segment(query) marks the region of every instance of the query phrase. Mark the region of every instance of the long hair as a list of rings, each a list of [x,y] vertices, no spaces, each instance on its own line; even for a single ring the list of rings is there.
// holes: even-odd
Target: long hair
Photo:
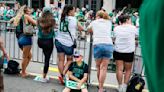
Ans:
[[[41,28],[44,34],[45,33],[49,33],[53,27],[54,27],[56,23],[52,13],[50,12],[43,12],[41,16],[37,21],[38,24]]]
[[[75,8],[71,5],[65,5],[65,6],[61,15],[61,22],[64,21],[65,21],[65,17],[68,16],[68,13]]]
[[[16,15],[13,19],[13,24],[14,26],[18,26],[20,22],[20,20],[27,10],[29,8],[25,5],[21,7],[18,11]]]

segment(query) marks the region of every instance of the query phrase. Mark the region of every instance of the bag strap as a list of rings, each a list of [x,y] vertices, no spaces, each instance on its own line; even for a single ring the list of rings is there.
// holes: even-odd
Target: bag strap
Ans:
[[[74,42],[73,38],[69,30],[68,32],[69,34],[73,42]]]
[[[24,15],[22,15],[23,27],[23,31],[24,29],[24,28],[26,25]]]
[[[68,23],[66,26],[66,30],[67,29],[70,36],[73,42],[74,42],[73,38],[68,27],[69,24],[69,21],[67,21]],[[64,27],[65,25],[65,20],[63,21],[64,23]],[[60,24],[61,26],[61,23]]]

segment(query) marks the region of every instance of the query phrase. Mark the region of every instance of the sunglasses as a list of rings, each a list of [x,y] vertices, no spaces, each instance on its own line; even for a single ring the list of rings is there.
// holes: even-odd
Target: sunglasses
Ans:
[[[74,56],[74,58],[79,58],[81,56]]]

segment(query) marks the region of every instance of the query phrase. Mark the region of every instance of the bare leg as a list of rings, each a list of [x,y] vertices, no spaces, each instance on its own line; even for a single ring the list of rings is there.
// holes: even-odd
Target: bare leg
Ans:
[[[100,69],[101,59],[97,59],[96,62],[97,74],[98,82],[101,82],[99,81]]]
[[[64,67],[65,55],[64,53],[58,53],[58,60],[59,58],[58,63],[58,68],[61,75],[63,75]]]
[[[123,65],[123,61],[121,60],[117,60],[116,63],[117,71],[116,69],[116,74],[117,80],[119,85],[122,85],[123,73],[124,66]]]
[[[125,72],[124,83],[127,84],[128,84],[129,80],[131,75],[132,63],[128,63],[126,62],[124,63],[125,67]]]
[[[28,67],[30,60],[31,62],[32,55],[30,51],[28,58],[28,61],[26,67],[27,69],[27,65]]]
[[[67,61],[64,68],[63,74],[64,76],[67,72],[69,67],[73,60],[73,57],[71,56],[67,56]]]
[[[99,92],[103,92],[103,86],[106,78],[108,63],[109,65],[109,59],[104,59],[106,58],[102,59],[100,66],[100,70],[99,81],[100,81],[99,84]]]
[[[22,77],[26,77],[27,76],[26,69],[29,63],[29,57],[30,53],[29,55],[31,48],[31,46],[27,46],[23,47],[23,53],[22,66]]]
[[[83,89],[82,88],[82,92],[88,92],[87,88]]]
[[[72,90],[66,87],[65,88],[62,92],[70,92]]]

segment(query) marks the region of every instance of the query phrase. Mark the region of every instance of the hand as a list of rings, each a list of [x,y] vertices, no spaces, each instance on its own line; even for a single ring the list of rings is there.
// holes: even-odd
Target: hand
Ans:
[[[77,88],[80,89],[81,89],[82,83],[78,83]]]
[[[3,58],[6,57],[8,62],[10,59],[6,52],[3,53]]]

